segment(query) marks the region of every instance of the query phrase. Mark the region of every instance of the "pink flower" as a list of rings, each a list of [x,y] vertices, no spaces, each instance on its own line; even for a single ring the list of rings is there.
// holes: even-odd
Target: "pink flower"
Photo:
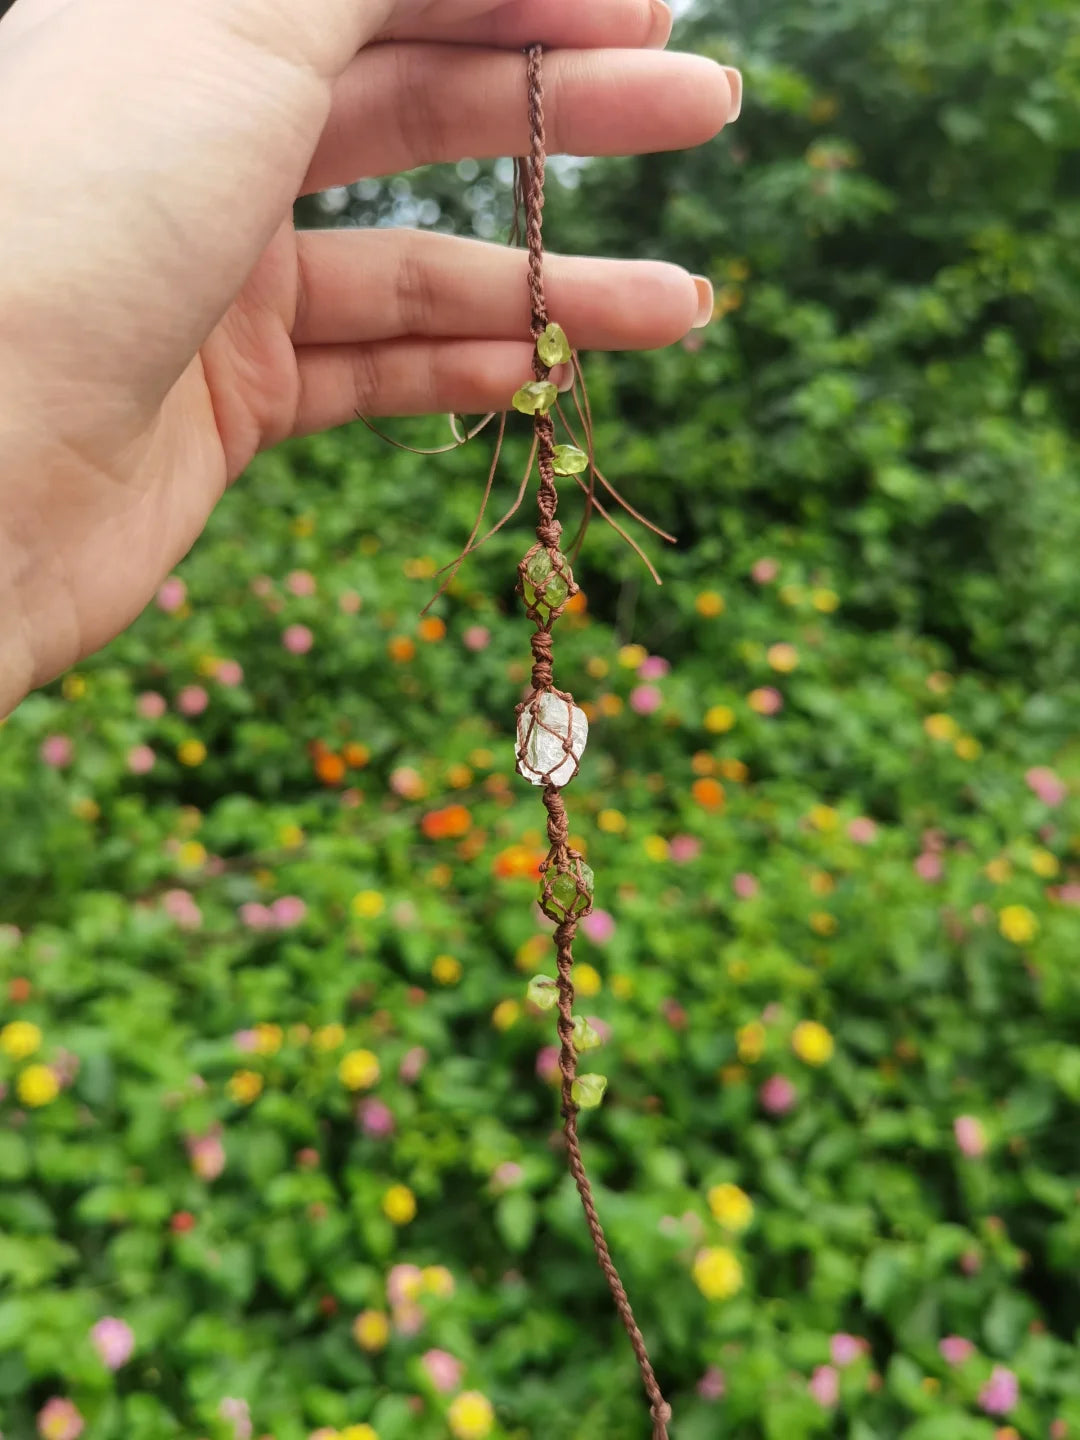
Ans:
[[[649,681],[661,679],[669,673],[671,667],[667,660],[658,656],[648,656],[639,667],[637,672],[640,679]]]
[[[536,1073],[540,1079],[549,1082],[553,1081],[560,1073],[559,1058],[559,1048],[554,1046],[545,1046],[538,1051],[535,1064]]]
[[[835,1366],[843,1368],[855,1362],[865,1353],[868,1348],[867,1342],[860,1338],[840,1331],[832,1336],[830,1342],[830,1358]]]
[[[839,1397],[839,1373],[832,1365],[823,1365],[816,1368],[808,1384],[809,1393],[824,1408],[829,1408],[836,1404]]]
[[[463,1368],[461,1362],[446,1351],[439,1349],[429,1349],[421,1358],[421,1362],[429,1378],[436,1389],[442,1393],[451,1393],[460,1387]]]
[[[286,586],[294,596],[305,597],[315,595],[317,586],[314,576],[309,572],[301,570],[290,572],[286,579]]]
[[[726,1391],[726,1380],[723,1372],[717,1366],[709,1366],[699,1379],[696,1386],[697,1393],[703,1399],[709,1402],[715,1402],[723,1398]]]
[[[77,1440],[84,1430],[85,1422],[79,1411],[70,1400],[54,1397],[47,1401],[37,1416],[38,1433],[42,1440]]]
[[[986,1154],[987,1140],[984,1128],[980,1120],[971,1115],[961,1115],[955,1119],[953,1128],[957,1146],[964,1155],[974,1159]]]
[[[1060,1417],[1051,1423],[1049,1434],[1050,1440],[1068,1440],[1069,1434],[1068,1422]]]
[[[779,574],[779,563],[771,557],[763,557],[755,561],[751,569],[751,576],[756,583],[761,585],[769,583]]]
[[[387,1279],[387,1294],[391,1304],[396,1307],[414,1300],[422,1293],[423,1279],[421,1270],[417,1265],[409,1263],[401,1263],[392,1266]]]
[[[193,685],[182,688],[177,697],[177,709],[186,716],[195,716],[204,712],[209,702],[209,696],[205,688],[199,685]]]
[[[615,922],[613,916],[605,910],[597,909],[581,920],[580,927],[587,937],[595,943],[605,943],[611,939],[615,932]]]
[[[136,708],[139,715],[144,718],[151,719],[157,719],[166,713],[167,703],[164,697],[156,692],[148,691],[139,695],[136,702]]]
[[[981,1270],[982,1262],[980,1254],[974,1250],[967,1250],[960,1256],[959,1265],[963,1273],[969,1276],[977,1274]]]
[[[218,1132],[212,1132],[206,1135],[187,1137],[185,1143],[194,1173],[201,1179],[211,1182],[218,1178],[226,1167],[226,1154]]]
[[[177,577],[173,576],[165,580],[159,588],[156,595],[156,602],[161,610],[167,613],[173,613],[182,607],[187,597],[187,588],[185,582]]]
[[[258,1038],[255,1029],[245,1029],[233,1033],[233,1045],[243,1053],[253,1053],[257,1050]]]
[[[966,1362],[975,1352],[975,1347],[968,1339],[958,1336],[947,1336],[940,1341],[938,1346],[939,1352],[945,1361],[951,1366],[959,1366]]]
[[[367,1097],[357,1107],[357,1119],[365,1133],[371,1136],[381,1138],[392,1134],[395,1128],[395,1120],[392,1112],[384,1102],[374,1097]]]
[[[272,903],[270,910],[273,920],[280,928],[292,928],[302,923],[307,913],[307,905],[302,898],[295,896],[281,896]]]
[[[586,1017],[588,1023],[598,1035],[602,1043],[606,1044],[610,1042],[613,1032],[612,1026],[606,1021],[599,1017],[590,1015]]]
[[[162,897],[162,905],[167,914],[183,929],[195,930],[200,928],[202,923],[202,912],[188,891],[180,889],[166,891]]]
[[[504,1161],[499,1164],[493,1173],[492,1180],[493,1187],[499,1191],[503,1191],[515,1188],[524,1180],[524,1168],[516,1162],[510,1161]]]
[[[1025,775],[1025,781],[1034,794],[1046,805],[1052,807],[1058,806],[1067,798],[1068,791],[1067,786],[1050,767],[1039,766],[1029,769]]]
[[[306,626],[298,624],[288,626],[282,637],[282,642],[285,649],[295,655],[303,655],[310,651],[314,642],[313,632]]]
[[[220,1417],[233,1425],[233,1440],[251,1440],[253,1429],[247,1401],[239,1398],[227,1397],[220,1402],[218,1412]]]
[[[1061,903],[1073,906],[1080,906],[1080,884],[1072,882],[1061,885],[1052,892],[1054,899]]]
[[[135,1343],[135,1335],[130,1326],[123,1320],[115,1317],[103,1317],[90,1329],[90,1339],[103,1363],[109,1370],[116,1371],[126,1364],[133,1352]]]
[[[688,863],[696,859],[701,850],[701,842],[697,837],[689,835],[680,835],[672,837],[669,843],[669,857],[676,863]]]
[[[655,685],[646,684],[635,687],[631,692],[629,698],[630,707],[638,714],[646,715],[654,713],[663,704],[663,694]]]
[[[471,651],[478,652],[484,650],[489,645],[491,637],[490,629],[481,625],[474,625],[467,628],[462,636],[465,647]]]
[[[1019,1399],[1019,1390],[1017,1376],[1004,1366],[994,1366],[989,1379],[979,1392],[979,1404],[985,1413],[992,1415],[1006,1415],[1017,1406]]]
[[[415,798],[423,792],[424,786],[423,781],[416,768],[405,766],[394,768],[389,777],[390,788],[397,794],[405,798]]]
[[[925,851],[917,857],[913,867],[917,875],[925,881],[931,883],[938,881],[942,878],[943,868],[941,857],[937,852]]]
[[[423,1069],[428,1057],[425,1047],[413,1047],[404,1055],[399,1065],[398,1074],[400,1079],[406,1083],[415,1083]]]
[[[221,684],[229,688],[234,688],[242,684],[244,677],[243,667],[235,660],[226,659],[220,662],[215,673],[215,679]]]
[[[870,845],[876,840],[877,828],[875,822],[867,817],[856,817],[848,824],[848,835],[854,843],[862,845]]]
[[[50,1067],[61,1086],[66,1087],[71,1085],[77,1077],[80,1069],[80,1059],[73,1051],[61,1049],[56,1052],[55,1057]]]
[[[392,1316],[394,1326],[402,1335],[411,1336],[417,1334],[423,1327],[425,1316],[423,1310],[417,1303],[407,1302],[394,1308]]]
[[[772,1115],[779,1116],[786,1114],[795,1106],[798,1097],[797,1092],[792,1082],[781,1074],[774,1074],[761,1085],[759,1092],[759,1101],[766,1112]]]
[[[353,591],[346,591],[339,597],[339,607],[344,614],[352,615],[358,613],[362,606],[362,597],[357,593]]]
[[[759,892],[759,882],[752,874],[741,872],[734,875],[732,884],[735,895],[741,899],[751,899]]]
[[[239,913],[242,923],[251,930],[260,931],[274,928],[275,922],[273,912],[266,906],[258,902],[247,902],[240,907]]]
[[[155,753],[150,746],[143,744],[134,747],[127,752],[126,762],[129,770],[135,774],[145,774],[152,770],[156,761]]]
[[[251,582],[250,588],[255,595],[264,599],[270,596],[273,592],[273,582],[271,577],[263,575],[254,578]]]
[[[64,768],[71,764],[73,756],[73,748],[71,740],[67,736],[59,735],[50,735],[43,741],[39,751],[40,757],[45,764],[53,768]]]
[[[782,710],[784,702],[782,694],[775,687],[768,686],[759,688],[751,692],[750,700],[751,708],[755,709],[759,714],[770,716],[778,713]]]

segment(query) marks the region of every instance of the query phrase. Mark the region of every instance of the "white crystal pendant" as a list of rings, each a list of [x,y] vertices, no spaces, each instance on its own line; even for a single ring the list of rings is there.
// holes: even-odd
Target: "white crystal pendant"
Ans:
[[[583,711],[552,692],[545,692],[541,698],[535,719],[531,706],[523,710],[518,721],[518,752],[525,755],[518,762],[518,772],[535,785],[551,784],[562,787],[576,775],[577,763],[585,748],[588,732],[588,720]],[[572,753],[567,755],[564,742],[567,738]]]

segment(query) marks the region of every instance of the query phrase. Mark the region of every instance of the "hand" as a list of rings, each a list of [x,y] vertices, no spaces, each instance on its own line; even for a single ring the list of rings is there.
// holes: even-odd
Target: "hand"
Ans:
[[[521,46],[538,41],[557,48],[546,63],[549,148],[582,155],[684,148],[708,139],[738,112],[739,75],[696,57],[659,53],[670,27],[664,6],[649,0],[126,0],[20,0],[0,26],[0,192],[11,198],[0,244],[0,712],[120,631],[148,602],[161,580],[191,546],[223,491],[261,447],[367,415],[502,409],[530,362],[524,256],[500,246],[401,230],[293,233],[290,213],[297,194],[437,161],[523,153],[527,148]],[[671,343],[708,316],[709,287],[673,265],[550,258],[550,306],[580,348],[652,347]]]

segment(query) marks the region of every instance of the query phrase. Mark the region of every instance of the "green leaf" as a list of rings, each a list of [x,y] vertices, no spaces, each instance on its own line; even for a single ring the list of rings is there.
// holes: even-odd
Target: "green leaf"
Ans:
[[[501,1237],[508,1248],[515,1252],[525,1251],[531,1240],[535,1229],[537,1215],[535,1201],[529,1192],[518,1189],[510,1192],[500,1198],[495,1211],[496,1226]]]

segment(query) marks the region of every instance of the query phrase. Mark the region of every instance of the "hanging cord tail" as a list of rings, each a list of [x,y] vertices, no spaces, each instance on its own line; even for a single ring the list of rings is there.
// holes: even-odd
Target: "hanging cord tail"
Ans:
[[[597,1259],[631,1343],[649,1403],[652,1422],[652,1440],[669,1440],[670,1407],[662,1395],[646,1346],[606,1240],[583,1161],[577,1129],[578,1106],[572,1097],[578,1056],[573,1043],[573,944],[579,919],[587,910],[568,913],[555,930],[558,977],[558,1015],[562,1110],[568,1166],[580,1197]],[[527,50],[530,154],[518,164],[519,196],[524,208],[524,231],[527,245],[532,337],[534,341],[544,332],[549,320],[544,283],[543,215],[546,156],[542,47],[536,44]],[[539,521],[536,533],[541,546],[557,548],[562,529],[557,517],[558,494],[554,469],[554,424],[550,415],[535,415],[534,425],[540,482],[538,494]],[[581,857],[569,846],[568,821],[560,787],[549,782],[542,791],[548,819],[549,861],[560,872],[577,865]],[[553,687],[550,617],[534,637],[534,690]],[[550,371],[534,346],[533,367],[536,380],[548,380]]]

